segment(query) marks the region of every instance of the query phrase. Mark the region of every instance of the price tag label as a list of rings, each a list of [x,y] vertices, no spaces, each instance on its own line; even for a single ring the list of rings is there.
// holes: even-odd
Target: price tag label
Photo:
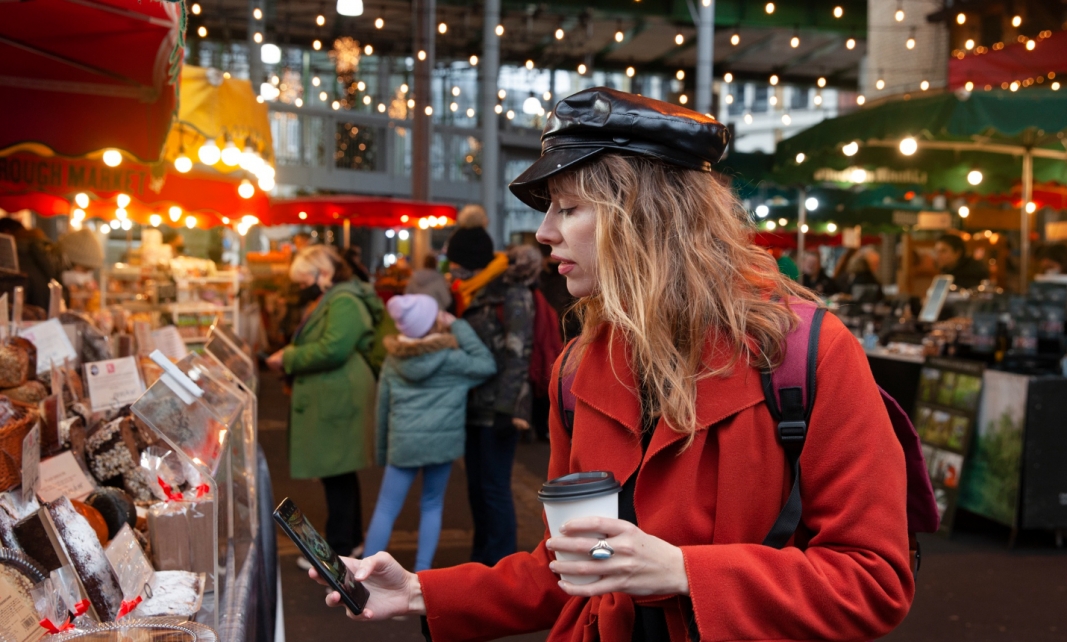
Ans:
[[[53,362],[57,365],[63,365],[66,359],[76,360],[77,355],[71,342],[57,317],[21,330],[19,334],[33,343],[37,349],[37,374],[40,375],[50,371]]]
[[[91,406],[94,413],[134,403],[146,389],[142,380],[134,356],[108,360],[88,363],[85,367],[85,379],[88,389]]]
[[[39,480],[39,470],[41,449],[40,442],[40,423],[37,423],[24,439],[22,445],[22,498],[25,503],[35,496]]]
[[[93,483],[79,465],[71,451],[66,451],[58,455],[40,462],[40,478],[38,494],[39,499],[44,502],[52,502],[63,495],[75,500],[82,500],[95,490]]]
[[[188,354],[188,350],[176,326],[168,325],[152,331],[152,335],[156,348],[160,351],[167,357],[175,361],[180,360]]]

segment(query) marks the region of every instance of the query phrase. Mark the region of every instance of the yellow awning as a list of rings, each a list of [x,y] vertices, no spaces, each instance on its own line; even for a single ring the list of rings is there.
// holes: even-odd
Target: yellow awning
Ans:
[[[181,73],[178,118],[171,127],[164,152],[164,160],[170,164],[183,152],[196,163],[200,163],[197,150],[210,139],[222,150],[230,142],[243,151],[247,146],[260,155],[268,164],[273,166],[273,147],[267,106],[258,101],[250,81],[236,79],[218,70],[185,65]],[[229,166],[220,161],[211,166],[218,171],[227,172],[238,170],[240,166]]]

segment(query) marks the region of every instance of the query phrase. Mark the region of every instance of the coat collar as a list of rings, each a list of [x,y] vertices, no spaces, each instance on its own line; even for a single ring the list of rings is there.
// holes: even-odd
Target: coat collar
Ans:
[[[636,377],[629,365],[625,346],[621,337],[609,342],[609,332],[605,329],[587,348],[581,358],[572,388],[575,397],[626,427],[635,434],[641,430],[641,411]],[[747,408],[763,402],[764,394],[759,371],[743,363],[736,366],[730,374],[722,377],[706,377],[697,382],[697,419],[701,431]],[[710,337],[705,351],[706,359],[715,363],[723,363],[728,353],[724,346]],[[686,438],[678,432],[658,430],[649,451],[662,449],[662,434],[670,432],[669,443]]]
[[[355,297],[358,301],[360,292],[356,285],[346,281],[332,285],[318,300],[315,307],[298,329],[294,336],[294,340],[312,326],[325,316],[328,309],[328,304],[335,298],[343,294],[345,294]]]

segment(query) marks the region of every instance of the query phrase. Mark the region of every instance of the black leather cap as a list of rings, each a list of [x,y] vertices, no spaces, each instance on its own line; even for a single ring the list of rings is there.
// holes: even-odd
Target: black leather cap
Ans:
[[[667,163],[701,171],[709,171],[722,156],[729,141],[729,131],[723,124],[708,116],[668,103],[604,87],[598,87],[579,92],[559,101],[550,115],[541,137],[542,156],[508,186],[513,194],[530,207],[543,212],[548,210],[550,202],[546,197],[545,184],[548,178],[603,153],[624,153],[654,157]]]

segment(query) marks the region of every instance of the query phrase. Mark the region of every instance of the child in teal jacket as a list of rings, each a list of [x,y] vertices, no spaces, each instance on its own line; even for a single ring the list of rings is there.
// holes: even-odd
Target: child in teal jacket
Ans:
[[[495,359],[467,322],[439,310],[436,301],[431,296],[415,294],[391,297],[386,307],[402,334],[386,337],[384,343],[387,353],[380,376],[377,409],[377,459],[386,469],[376,506],[365,540],[365,555],[369,556],[386,548],[395,522],[415,478],[422,470],[423,480],[419,534],[415,571],[430,569],[440,535],[444,496],[452,462],[464,453],[466,405],[469,390],[496,373]]]

